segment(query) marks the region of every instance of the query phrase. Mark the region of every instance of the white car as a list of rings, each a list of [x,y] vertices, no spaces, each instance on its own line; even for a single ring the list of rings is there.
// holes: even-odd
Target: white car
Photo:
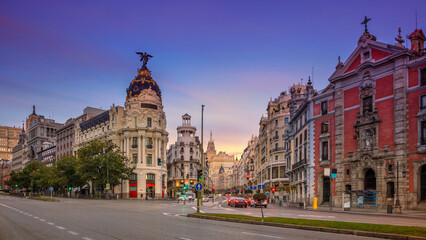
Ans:
[[[203,202],[209,202],[209,197],[204,196],[203,198]]]
[[[186,199],[186,197],[184,196],[180,196],[178,199],[178,201],[185,201]]]
[[[187,193],[186,196],[186,200],[190,201],[193,200],[194,200],[194,194],[192,193]]]

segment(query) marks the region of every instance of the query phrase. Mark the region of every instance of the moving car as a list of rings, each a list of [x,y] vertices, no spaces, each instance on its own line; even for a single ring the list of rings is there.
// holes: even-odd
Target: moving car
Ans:
[[[252,198],[248,198],[247,201],[249,206],[252,207],[254,205],[254,201],[256,201]]]
[[[191,201],[195,199],[194,193],[187,193],[186,195],[186,199],[187,201]]]
[[[263,206],[261,207],[267,208],[268,200],[266,199],[264,200],[259,202],[258,200],[255,200],[254,207],[258,207]]]
[[[247,200],[246,200],[243,198],[236,198],[232,201],[231,206],[232,207],[243,207],[247,208],[247,204],[248,204]]]
[[[185,195],[181,195],[178,199],[178,201],[185,201],[186,200]]]
[[[203,202],[209,202],[209,197],[205,196],[203,198]]]
[[[231,197],[229,198],[228,199],[228,206],[231,206],[232,201],[237,197]]]

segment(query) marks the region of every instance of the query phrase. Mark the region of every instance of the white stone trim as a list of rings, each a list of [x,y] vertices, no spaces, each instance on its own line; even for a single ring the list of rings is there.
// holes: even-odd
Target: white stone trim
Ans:
[[[395,96],[393,95],[389,95],[389,96],[378,99],[375,100],[375,102],[378,102],[393,98]]]
[[[354,105],[356,106],[349,107],[344,109],[344,111],[352,110],[360,107],[360,105]]]

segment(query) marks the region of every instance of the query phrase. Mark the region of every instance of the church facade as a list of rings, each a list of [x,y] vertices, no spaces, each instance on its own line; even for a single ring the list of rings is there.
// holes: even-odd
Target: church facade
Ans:
[[[128,159],[127,164],[136,167],[130,179],[126,181],[122,181],[122,184],[114,187],[113,192],[123,198],[152,199],[158,199],[164,197],[166,190],[167,168],[165,164],[166,160],[166,150],[168,139],[166,115],[163,109],[161,91],[158,85],[151,76],[151,73],[146,66],[147,60],[144,59],[144,64],[126,91],[127,95],[124,107],[112,105],[110,109],[88,120],[78,124],[75,128],[76,143],[75,144],[75,152],[86,143],[96,139],[104,138],[110,140],[118,146]]]

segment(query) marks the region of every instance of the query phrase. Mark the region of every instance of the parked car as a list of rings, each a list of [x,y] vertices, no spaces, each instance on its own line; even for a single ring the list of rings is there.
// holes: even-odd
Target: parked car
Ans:
[[[266,199],[262,201],[255,200],[254,207],[258,207],[263,206],[261,207],[267,208],[268,200]]]
[[[232,201],[231,206],[232,207],[243,207],[247,208],[248,203],[247,200],[246,200],[243,198],[236,198]]]
[[[203,202],[209,202],[209,197],[205,196],[203,198]]]
[[[231,197],[229,198],[228,199],[228,206],[231,206],[232,201],[237,197]]]

